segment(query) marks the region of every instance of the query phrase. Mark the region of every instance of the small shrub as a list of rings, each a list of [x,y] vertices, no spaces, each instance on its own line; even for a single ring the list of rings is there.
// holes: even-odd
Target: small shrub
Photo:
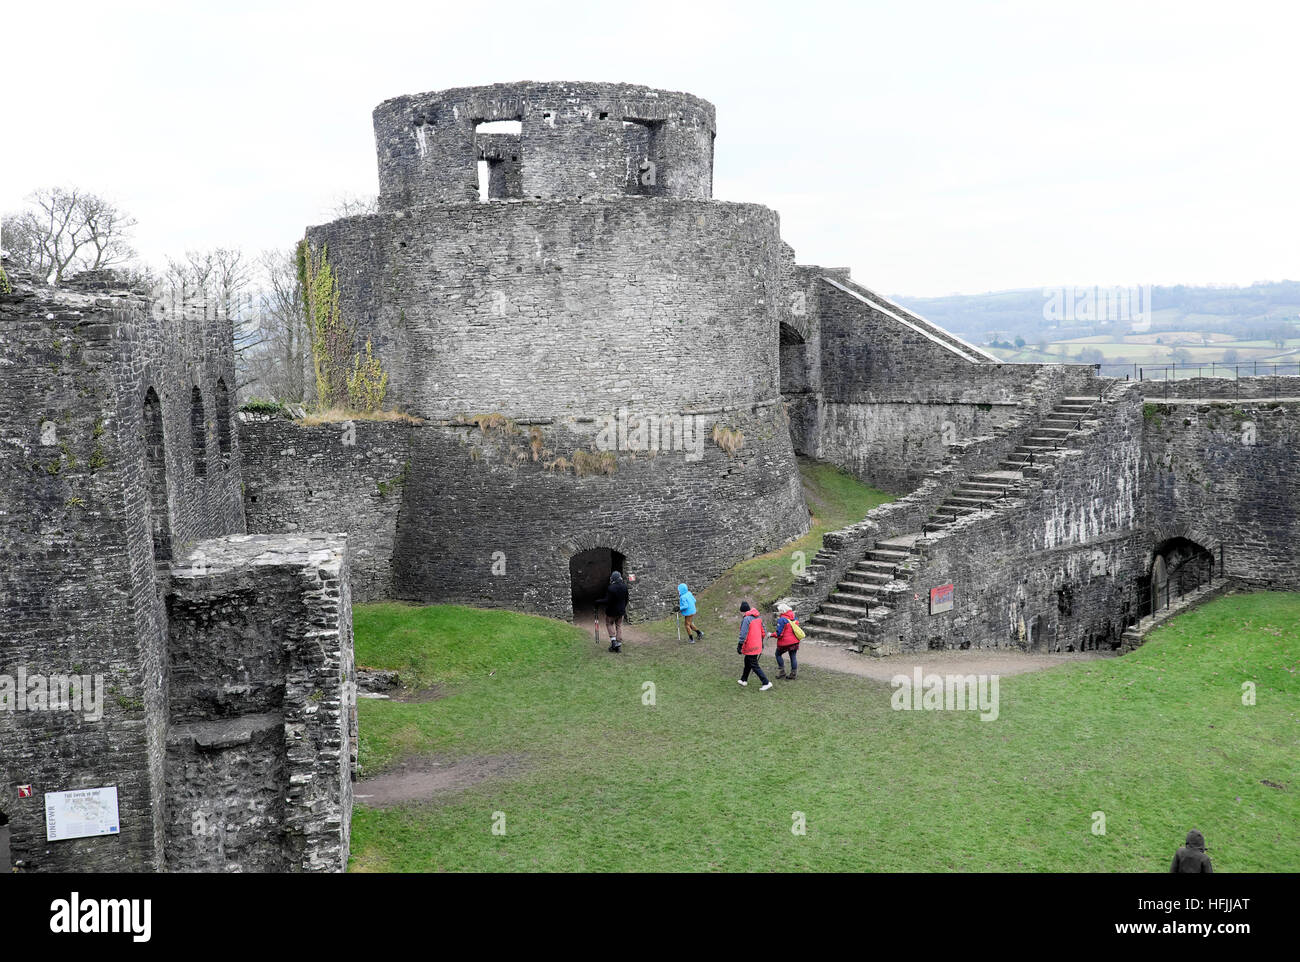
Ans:
[[[739,430],[719,424],[715,424],[711,436],[713,442],[730,457],[743,448],[745,437],[744,433]]]
[[[281,402],[255,397],[251,397],[241,405],[239,410],[243,412],[272,415],[285,413],[285,407]]]
[[[595,452],[579,450],[574,453],[573,460],[573,466],[576,473],[579,477],[597,475],[613,475],[617,470],[618,465],[617,456],[611,451]]]

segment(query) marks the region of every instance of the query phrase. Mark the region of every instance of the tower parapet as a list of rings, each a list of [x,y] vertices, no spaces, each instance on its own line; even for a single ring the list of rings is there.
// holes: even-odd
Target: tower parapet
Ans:
[[[377,106],[373,115],[379,162],[380,207],[386,211],[431,204],[473,203],[482,200],[568,200],[609,199],[631,196],[703,200],[711,199],[715,112],[712,104],[689,94],[626,84],[555,82],[524,82],[439,91],[393,98]]]

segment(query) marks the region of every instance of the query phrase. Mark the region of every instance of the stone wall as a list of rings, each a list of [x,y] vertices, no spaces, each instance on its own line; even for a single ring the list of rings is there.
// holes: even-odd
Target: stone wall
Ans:
[[[825,600],[834,587],[876,541],[918,532],[934,510],[961,482],[978,473],[999,470],[1001,462],[1038,430],[1040,422],[1064,396],[1101,394],[1100,382],[1089,379],[1093,369],[1059,365],[1034,365],[1034,374],[1013,413],[985,435],[959,438],[947,446],[939,464],[924,475],[909,494],[873,509],[860,521],[824,535],[822,547],[807,570],[794,581],[790,598],[808,612]]]
[[[1048,651],[1066,651],[1119,646],[1120,635],[1135,613],[1147,544],[1143,527],[1141,469],[1142,420],[1140,395],[1135,387],[1113,386],[1099,416],[1071,438],[1072,453],[1050,462],[1051,467],[997,509],[961,518],[947,528],[931,532],[918,551],[908,590],[890,598],[891,613],[872,627],[868,647],[880,654],[939,648],[1014,648]],[[950,612],[929,613],[929,589],[954,584],[954,607]]]
[[[653,202],[465,204],[426,207],[337,221],[308,231],[310,243],[326,251],[339,279],[341,312],[374,347],[390,374],[387,403],[433,419],[496,412],[520,418],[611,414],[623,404],[648,413],[750,403],[775,399],[781,390],[778,364],[779,240],[776,214],[757,205],[662,200]]]
[[[292,646],[293,624],[266,623],[261,634],[240,636],[242,651],[217,666],[210,608],[195,606],[186,624],[170,623],[165,601],[172,588],[171,560],[213,550],[214,539],[243,532],[242,461],[232,413],[234,368],[231,327],[182,311],[170,312],[129,291],[114,289],[112,276],[102,273],[53,288],[14,271],[12,292],[0,295],[0,596],[0,807],[8,818],[12,864],[20,871],[152,871],[200,867],[183,847],[165,854],[178,825],[167,820],[168,797],[212,797],[211,753],[168,771],[168,757],[191,730],[194,742],[215,737],[206,729],[242,700],[238,680],[284,673],[283,698],[259,696],[292,723],[301,715],[303,739],[275,756],[261,753],[269,727],[254,724],[225,790],[232,828],[258,855],[246,867],[287,866],[338,869],[346,852],[346,823],[329,831],[330,786],[324,763],[334,758],[334,794],[348,777],[350,743],[321,728],[321,721],[350,710],[308,699],[323,683],[312,659],[327,646],[332,613],[335,634],[351,630],[345,571],[321,553],[316,578],[329,584]],[[109,787],[117,789],[120,824],[114,834],[48,842],[43,801],[48,792]],[[103,699],[78,711],[17,699],[15,682],[83,674]],[[278,806],[265,781],[284,771],[289,802],[283,833],[255,835],[265,826],[248,813]],[[262,572],[247,558],[240,578],[255,586]],[[18,798],[18,787],[31,785],[31,797]]]
[[[633,195],[708,200],[712,194],[714,106],[692,95],[627,84],[521,82],[407,95],[385,101],[374,110],[374,128],[379,157],[380,204],[385,211],[429,204],[475,203],[479,199],[477,160],[482,157],[485,137],[490,150],[501,150],[503,135],[475,133],[479,122],[518,122],[518,133],[512,135],[519,193],[503,195],[539,200],[585,200]]]
[[[343,871],[347,865],[356,745],[355,677],[345,539],[339,536],[305,534],[294,536],[243,535],[199,542],[180,557],[172,568],[169,617],[170,724],[167,739],[166,868],[175,871]]]
[[[865,482],[892,492],[908,492],[943,461],[950,446],[960,440],[986,435],[1009,420],[1046,368],[1056,369],[1070,390],[1095,393],[1095,370],[1089,365],[1006,364],[848,278],[847,272],[800,265],[787,273],[788,291],[781,304],[781,390],[790,405],[796,451],[836,464]]]
[[[403,422],[362,420],[306,426],[297,421],[241,413],[239,428],[247,473],[244,496],[248,531],[258,533],[316,530],[348,532],[352,594],[358,602],[394,597],[392,563],[399,511],[404,499],[411,458],[411,425]]]
[[[1147,400],[1155,402],[1167,399],[1206,399],[1227,400],[1265,398],[1300,398],[1300,376],[1267,374],[1258,376],[1243,376],[1239,378],[1217,377],[1202,377],[1173,380],[1146,380],[1139,382]]]
[[[569,560],[587,548],[606,548],[626,556],[626,572],[636,575],[631,609],[635,618],[670,613],[679,581],[704,585],[738,562],[804,533],[810,522],[781,404],[692,415],[672,411],[665,420],[645,418],[629,417],[544,419],[528,423],[491,420],[417,424],[356,422],[356,446],[343,447],[340,425],[306,428],[285,420],[243,423],[245,454],[258,473],[247,489],[249,525],[299,529],[316,524],[346,530],[355,550],[372,552],[368,561],[356,565],[372,587],[366,596],[515,608],[566,618],[573,612]],[[744,433],[740,448],[729,454],[711,439],[715,425]]]
[[[1190,399],[1165,399],[1148,395],[1145,407],[1143,442],[1147,526],[1151,547],[1180,536],[1216,552],[1221,544],[1225,574],[1253,587],[1300,590],[1300,459],[1300,399],[1296,377],[1283,393],[1294,400],[1277,402],[1270,397],[1277,388],[1271,376],[1220,385],[1202,383],[1184,388]],[[1234,399],[1198,400],[1223,394],[1228,386]],[[1234,400],[1240,389],[1242,400]]]
[[[148,870],[160,867],[166,690],[163,684],[165,621],[156,566],[176,544],[243,528],[239,454],[234,438],[220,433],[217,415],[218,386],[234,384],[229,333],[198,320],[156,312],[139,295],[112,289],[104,275],[78,279],[55,289],[14,272],[11,293],[0,296],[0,506],[6,535],[0,544],[1,675],[101,674],[106,691],[102,718],[94,722],[69,711],[0,711],[0,809],[11,815],[12,859],[23,870]],[[46,792],[117,785],[121,822],[119,835],[46,843],[42,798]],[[145,404],[151,390],[156,414],[156,459],[149,458]],[[200,478],[195,469],[196,437],[208,472]],[[197,388],[205,411],[193,420],[191,399]],[[18,784],[33,784],[33,798],[17,799]]]

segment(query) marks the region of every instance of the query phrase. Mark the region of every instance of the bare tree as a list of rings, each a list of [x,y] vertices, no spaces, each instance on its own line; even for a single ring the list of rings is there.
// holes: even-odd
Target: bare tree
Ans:
[[[362,215],[370,215],[378,213],[378,195],[354,195],[347,192],[336,197],[328,213],[335,218],[341,218]]]
[[[37,190],[30,195],[26,209],[6,216],[0,234],[0,243],[16,266],[57,283],[73,272],[122,266],[134,258],[134,252],[127,242],[128,233],[137,223],[135,219],[101,196],[76,188],[67,189],[55,187]]]
[[[250,388],[260,395],[281,401],[299,403],[307,400],[311,382],[307,375],[310,348],[304,312],[303,295],[298,276],[295,253],[289,250],[265,251],[259,259],[261,274],[258,319],[260,338],[259,348],[249,356]]]
[[[238,393],[249,380],[250,359],[258,350],[261,342],[254,265],[243,251],[235,248],[214,248],[206,251],[187,251],[182,260],[168,258],[167,265],[154,286],[154,294],[164,310],[180,318],[182,337],[202,337],[207,322],[220,321],[232,325]]]

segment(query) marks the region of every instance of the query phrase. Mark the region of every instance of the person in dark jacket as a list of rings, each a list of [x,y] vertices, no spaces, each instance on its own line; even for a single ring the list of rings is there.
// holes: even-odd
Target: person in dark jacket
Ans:
[[[737,652],[745,657],[739,685],[748,686],[747,678],[752,670],[762,682],[760,691],[765,691],[771,688],[772,684],[759,666],[759,657],[762,651],[765,634],[762,619],[757,609],[751,607],[748,602],[742,602],[740,609],[742,615]]]
[[[1170,874],[1191,873],[1213,873],[1211,861],[1206,852],[1204,837],[1200,831],[1193,829],[1187,833],[1185,845],[1177,850],[1172,862],[1170,870]]]
[[[607,631],[611,640],[609,652],[621,652],[620,628],[624,619],[629,600],[628,587],[619,571],[614,571],[611,575],[606,595],[594,603],[597,608],[605,607]]]

